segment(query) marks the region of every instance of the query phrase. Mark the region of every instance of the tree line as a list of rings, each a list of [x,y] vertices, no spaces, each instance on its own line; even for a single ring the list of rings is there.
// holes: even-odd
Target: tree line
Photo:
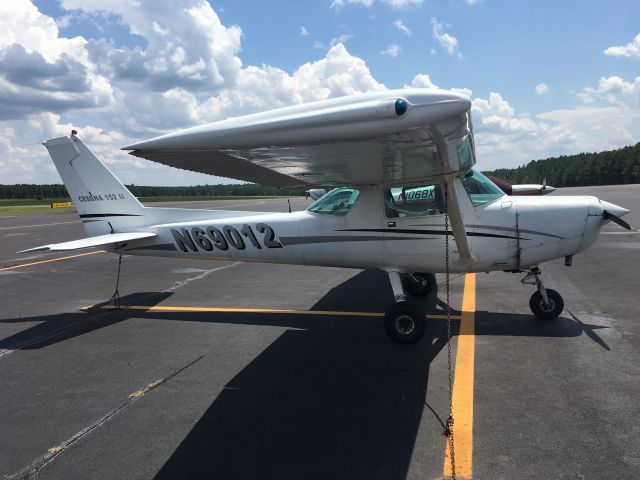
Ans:
[[[567,155],[532,161],[520,167],[509,169],[500,169],[482,172],[504,180],[512,184],[525,184],[529,183],[540,184],[546,178],[548,184],[557,187],[608,185],[640,183],[640,143],[615,150],[596,153],[583,153],[575,155]]]
[[[135,197],[164,197],[185,196],[189,197],[208,196],[291,196],[304,195],[304,188],[280,188],[265,186],[257,184],[229,184],[186,186],[137,186],[132,184],[126,186]],[[16,184],[14,185],[0,185],[0,199],[70,199],[64,184]]]
[[[483,173],[500,178],[512,184],[541,183],[545,177],[548,184],[557,187],[605,185],[640,183],[640,142],[635,145],[598,153],[583,153],[575,155],[566,155],[539,160],[534,160],[520,167],[509,169],[498,169]],[[304,188],[278,188],[255,184],[229,184],[186,186],[138,186],[131,184],[126,187],[137,197],[170,197],[178,196],[187,197],[210,196],[291,196],[304,195]],[[63,184],[18,184],[14,185],[0,185],[0,199],[69,199],[68,193]]]

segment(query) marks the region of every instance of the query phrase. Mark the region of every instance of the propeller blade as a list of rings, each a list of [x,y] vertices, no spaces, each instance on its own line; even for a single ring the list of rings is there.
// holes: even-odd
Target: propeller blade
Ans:
[[[624,228],[628,230],[631,230],[631,226],[626,222],[619,217],[612,213],[604,209],[603,214],[603,219],[608,220],[610,220]]]
[[[542,186],[542,190],[545,190],[547,186],[547,179],[545,176],[543,182]]]

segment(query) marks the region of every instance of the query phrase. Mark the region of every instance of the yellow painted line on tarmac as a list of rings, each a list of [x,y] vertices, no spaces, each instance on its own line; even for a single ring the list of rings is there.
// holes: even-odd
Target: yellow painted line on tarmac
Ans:
[[[476,288],[476,275],[468,272],[465,277],[462,311],[462,316],[458,338],[453,391],[453,417],[454,421],[453,430],[455,467],[456,478],[472,478],[473,425],[474,371]],[[444,477],[451,477],[453,472],[451,466],[449,441],[447,441],[444,462]]]
[[[385,313],[379,312],[337,311],[311,310],[281,309],[230,308],[224,307],[200,307],[178,306],[151,306],[129,305],[122,305],[118,308],[122,310],[136,310],[162,312],[197,312],[220,313],[247,313],[270,314],[316,315],[335,316],[383,317]],[[426,314],[427,319],[446,319],[446,315],[436,314]],[[97,307],[95,308],[104,309],[118,309],[115,305],[110,304]],[[93,308],[93,306],[81,307],[81,310],[87,311]],[[455,320],[460,320],[461,316],[451,316]]]
[[[60,261],[101,253],[107,253],[103,250],[97,250],[99,251],[94,251],[78,254],[63,257],[59,257],[50,259],[33,262],[15,265],[3,267],[0,268],[0,271],[22,268],[41,264]]]

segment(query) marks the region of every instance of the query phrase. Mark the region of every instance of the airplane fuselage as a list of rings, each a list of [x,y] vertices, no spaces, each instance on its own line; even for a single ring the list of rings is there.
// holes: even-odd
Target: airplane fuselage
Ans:
[[[383,189],[377,187],[359,188],[359,197],[347,215],[341,216],[302,211],[290,213],[277,213],[201,211],[201,219],[144,226],[148,230],[158,236],[130,246],[123,246],[115,251],[128,254],[310,265],[356,268],[382,268],[389,271],[410,271],[443,272],[445,268],[445,219],[443,214],[407,217],[387,218],[383,206]],[[456,188],[461,189],[462,215],[473,252],[472,262],[457,262],[457,246],[450,235],[451,272],[519,270],[550,260],[576,254],[591,245],[595,240],[602,224],[603,207],[597,197],[510,197],[505,195],[493,201],[474,207],[466,196],[460,182],[456,179]],[[176,209],[176,218],[183,218],[182,210]],[[164,217],[169,209],[161,209]],[[197,215],[194,210],[189,210],[191,216]]]

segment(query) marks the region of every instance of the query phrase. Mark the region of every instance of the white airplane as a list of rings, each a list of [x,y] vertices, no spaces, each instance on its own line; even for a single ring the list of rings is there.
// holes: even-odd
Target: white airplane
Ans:
[[[543,181],[543,184],[520,184],[512,185],[505,181],[499,178],[491,176],[486,176],[508,195],[546,195],[554,192],[557,188],[547,185],[546,177]]]
[[[274,186],[336,186],[306,210],[290,213],[269,213],[144,207],[74,133],[44,142],[76,206],[88,238],[28,250],[64,250],[101,246],[117,254],[140,255],[382,269],[388,273],[395,301],[385,313],[384,328],[390,337],[400,343],[417,342],[426,328],[425,311],[404,292],[422,296],[434,287],[434,273],[447,270],[445,244],[451,235],[450,273],[501,271],[527,272],[523,281],[537,286],[529,304],[535,316],[552,319],[563,311],[563,297],[542,285],[539,264],[565,256],[566,262],[595,242],[602,226],[611,220],[630,229],[621,218],[629,210],[593,197],[509,197],[473,167],[475,158],[469,98],[442,90],[404,89],[332,99],[234,118],[165,135],[125,147],[133,155],[180,168]],[[402,192],[414,192],[413,199],[402,198]]]
[[[307,194],[306,197],[307,198],[311,197],[313,200],[317,200],[323,196],[327,193],[327,189],[309,189],[304,192]]]
[[[543,184],[521,184],[511,185],[512,193],[511,195],[545,195],[555,192],[556,188],[546,184],[546,177],[543,181]]]

